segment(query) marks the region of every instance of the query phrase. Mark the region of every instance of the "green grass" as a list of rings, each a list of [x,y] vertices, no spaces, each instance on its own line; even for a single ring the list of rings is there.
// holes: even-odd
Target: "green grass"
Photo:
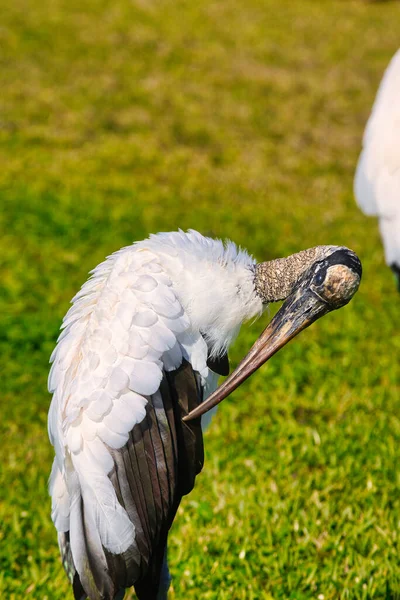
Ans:
[[[351,0],[233,0],[192,2],[181,0],[46,0],[34,3],[17,0],[0,6],[0,141],[1,261],[0,338],[2,362],[0,445],[0,597],[8,600],[73,598],[59,559],[46,485],[53,454],[46,434],[48,359],[69,301],[93,266],[114,250],[154,231],[193,227],[208,235],[231,238],[264,260],[319,243],[345,244],[359,253],[365,269],[361,289],[349,306],[323,319],[292,343],[225,402],[206,437],[206,465],[193,493],[183,502],[169,539],[173,584],[170,598],[238,600],[400,598],[400,490],[399,297],[383,258],[376,220],[364,218],[353,203],[352,180],[365,123],[384,68],[399,44],[400,8],[397,2],[376,3]],[[231,353],[232,364],[237,362],[267,322],[268,315],[260,322],[244,328]]]

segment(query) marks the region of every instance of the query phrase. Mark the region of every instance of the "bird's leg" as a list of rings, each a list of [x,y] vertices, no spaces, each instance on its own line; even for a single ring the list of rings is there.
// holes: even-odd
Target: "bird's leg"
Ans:
[[[397,286],[398,291],[400,292],[400,266],[395,263],[394,263],[390,265],[391,268],[396,280]]]
[[[157,600],[167,600],[168,592],[170,585],[171,581],[171,577],[169,572],[167,558],[167,547],[166,547],[164,555],[163,563],[161,571],[160,583],[157,598]]]

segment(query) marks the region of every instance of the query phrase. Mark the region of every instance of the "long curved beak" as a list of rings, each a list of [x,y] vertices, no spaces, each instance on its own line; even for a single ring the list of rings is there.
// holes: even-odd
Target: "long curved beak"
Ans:
[[[298,286],[286,300],[278,312],[257,340],[248,353],[238,366],[216,391],[205,401],[183,418],[185,422],[199,417],[213,408],[230,394],[256,370],[300,332],[334,308],[307,287]]]

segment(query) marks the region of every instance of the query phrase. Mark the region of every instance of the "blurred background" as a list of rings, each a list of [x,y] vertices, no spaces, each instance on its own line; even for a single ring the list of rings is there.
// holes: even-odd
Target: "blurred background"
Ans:
[[[46,488],[53,452],[47,438],[46,420],[50,397],[46,390],[48,361],[70,299],[87,277],[87,272],[111,252],[153,232],[193,228],[207,235],[233,239],[263,261],[318,244],[343,244],[357,251],[364,265],[361,289],[349,306],[323,319],[293,342],[223,404],[206,437],[206,464],[193,493],[183,501],[170,536],[171,598],[236,600],[400,598],[399,537],[400,533],[399,298],[389,269],[385,265],[376,220],[364,217],[355,206],[352,187],[362,134],[380,79],[400,40],[400,6],[398,2],[371,3],[360,0],[197,0],[85,0],[44,0],[35,3],[17,0],[0,5],[0,137],[1,269],[0,330],[1,345],[0,496],[0,598],[55,600],[73,598],[60,561]],[[233,366],[238,362],[275,310],[271,308],[260,322],[245,326],[230,355]]]

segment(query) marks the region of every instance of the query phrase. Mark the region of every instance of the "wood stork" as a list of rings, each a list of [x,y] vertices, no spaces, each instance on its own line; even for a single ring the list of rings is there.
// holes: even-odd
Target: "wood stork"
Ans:
[[[400,291],[400,49],[392,59],[385,73],[379,88],[371,114],[364,133],[363,148],[356,170],[354,187],[356,200],[365,214],[378,216],[381,235],[383,242],[386,262],[391,268],[397,279],[398,286]]]
[[[182,496],[190,492],[203,464],[202,428],[196,411],[206,412],[210,406],[201,402],[215,390],[219,373],[228,374],[227,350],[243,322],[260,314],[267,303],[287,298],[284,304],[237,371],[210,398],[213,406],[297,333],[328,312],[347,304],[359,286],[362,265],[355,254],[344,247],[318,246],[287,257],[259,264],[247,253],[232,243],[209,239],[192,230],[158,234],[116,252],[95,268],[90,279],[84,284],[63,321],[62,332],[51,358],[49,388],[53,395],[49,416],[49,434],[56,453],[49,484],[52,501],[52,516],[57,532],[63,563],[70,578],[75,599],[122,599],[126,588],[133,585],[140,600],[166,599],[170,579],[165,559],[167,536]]]

